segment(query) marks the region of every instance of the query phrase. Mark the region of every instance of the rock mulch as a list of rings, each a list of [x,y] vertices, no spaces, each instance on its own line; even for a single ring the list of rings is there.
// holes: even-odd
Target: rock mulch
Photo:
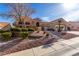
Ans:
[[[27,49],[28,49],[39,46],[49,44],[57,41],[58,40],[53,37],[46,37],[48,38],[44,38],[33,40],[26,40],[28,39],[13,41],[15,42],[11,42],[6,45],[0,47],[1,48],[0,51],[0,55],[3,55],[12,53],[20,51]]]
[[[66,35],[61,35],[58,37],[65,39],[70,39],[76,37],[77,37],[79,36],[74,34],[68,33],[64,34]]]

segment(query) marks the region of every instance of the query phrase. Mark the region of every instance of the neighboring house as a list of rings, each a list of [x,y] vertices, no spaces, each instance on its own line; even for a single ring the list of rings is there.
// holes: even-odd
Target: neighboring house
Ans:
[[[50,22],[51,27],[53,27],[53,29],[58,30],[60,25],[60,30],[67,30],[71,27],[67,24],[69,23],[62,18],[60,18],[55,20]]]
[[[68,22],[71,29],[72,30],[74,30],[79,31],[79,22]]]
[[[64,18],[60,18],[53,21],[49,22],[42,22],[42,24],[41,24],[45,29],[45,30],[50,28],[58,31],[59,30],[59,26],[60,26],[60,30],[69,30],[67,29],[71,27],[69,25],[68,27],[68,22],[63,19]]]
[[[0,29],[3,30],[10,30],[11,26],[10,23],[4,22],[0,22]]]

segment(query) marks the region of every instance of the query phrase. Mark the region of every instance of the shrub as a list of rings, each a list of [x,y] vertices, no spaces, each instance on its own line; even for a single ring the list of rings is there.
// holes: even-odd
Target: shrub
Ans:
[[[34,31],[34,29],[32,28],[28,28],[28,31]]]
[[[4,30],[0,30],[0,33],[4,33],[5,31]]]
[[[27,28],[23,28],[22,27],[21,31],[25,32],[29,30]]]
[[[20,28],[11,28],[11,31],[15,31],[19,32],[20,30]]]
[[[24,38],[28,37],[28,33],[26,32],[20,32],[20,35],[22,39],[26,39]]]
[[[6,42],[6,40],[10,40],[11,38],[12,33],[10,32],[6,32],[1,34],[2,40],[3,38]]]

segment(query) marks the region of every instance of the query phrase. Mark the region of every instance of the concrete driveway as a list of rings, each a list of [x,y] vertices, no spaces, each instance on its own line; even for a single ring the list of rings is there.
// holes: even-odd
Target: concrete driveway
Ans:
[[[71,33],[77,35],[79,35],[79,31],[67,31],[67,33]]]

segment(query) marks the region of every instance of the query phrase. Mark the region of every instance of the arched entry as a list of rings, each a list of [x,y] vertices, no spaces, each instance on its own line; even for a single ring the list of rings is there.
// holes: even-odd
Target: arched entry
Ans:
[[[67,27],[67,30],[70,31],[70,27]]]
[[[39,22],[38,23],[37,21],[36,26],[39,27]]]

